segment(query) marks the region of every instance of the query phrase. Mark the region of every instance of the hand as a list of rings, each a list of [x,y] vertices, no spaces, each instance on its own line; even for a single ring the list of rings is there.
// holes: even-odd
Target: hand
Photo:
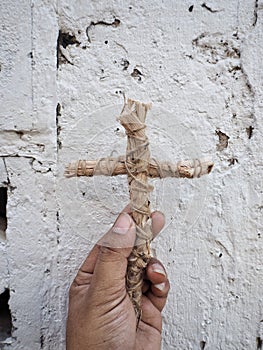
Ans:
[[[69,294],[69,305],[67,325],[67,350],[119,350],[148,350],[159,350],[161,346],[162,319],[161,312],[165,305],[169,288],[169,282],[163,265],[156,259],[152,258],[146,268],[142,301],[142,317],[136,330],[136,318],[133,306],[126,291],[125,278],[127,266],[127,259],[132,249],[136,234],[135,225],[129,213],[129,209],[125,208],[123,212],[119,215],[114,225],[94,247],[78,272],[71,286]],[[160,232],[164,225],[164,215],[155,211],[152,215],[152,230],[154,237]]]

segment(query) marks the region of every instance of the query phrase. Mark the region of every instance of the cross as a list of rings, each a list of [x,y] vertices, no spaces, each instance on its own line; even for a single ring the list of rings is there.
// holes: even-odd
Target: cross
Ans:
[[[109,157],[100,159],[95,161],[81,160],[75,163],[71,163],[66,167],[65,174],[66,177],[79,176],[93,176],[97,175],[112,176],[116,176],[122,174],[127,174],[129,187],[131,214],[136,226],[136,238],[134,246],[128,260],[128,264],[126,276],[126,285],[129,296],[133,304],[138,322],[141,317],[141,306],[142,288],[144,271],[151,257],[150,244],[152,238],[150,214],[151,215],[149,195],[153,188],[148,182],[148,178],[160,178],[173,177],[178,178],[182,177],[191,178],[198,177],[210,173],[213,167],[213,162],[206,160],[194,160],[180,161],[175,164],[170,162],[160,161],[150,157],[149,142],[145,132],[146,125],[145,122],[147,112],[151,106],[131,99],[125,100],[123,108],[120,115],[117,119],[125,129],[127,137],[127,142],[126,155],[115,158]]]

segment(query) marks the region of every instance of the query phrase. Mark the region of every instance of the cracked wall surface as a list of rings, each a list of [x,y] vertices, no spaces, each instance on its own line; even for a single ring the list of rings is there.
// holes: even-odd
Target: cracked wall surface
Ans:
[[[164,313],[163,349],[194,350],[260,350],[263,339],[262,269],[263,187],[262,68],[263,0],[183,1],[86,1],[53,0],[12,2],[5,0],[0,3],[1,26],[0,59],[0,187],[7,188],[6,235],[0,235],[0,294],[8,289],[10,293],[9,306],[12,317],[12,335],[0,342],[0,349],[65,349],[65,327],[68,288],[80,264],[97,239],[105,232],[128,200],[128,191],[126,177],[65,179],[63,173],[66,163],[80,159],[95,159],[124,153],[126,140],[123,130],[115,119],[122,107],[123,95],[154,104],[147,122],[152,155],[159,159],[173,161],[185,158],[211,156],[216,164],[210,176],[193,181],[182,179],[151,180],[155,188],[151,199],[153,208],[165,212],[167,224],[163,232],[153,245],[157,255],[167,268],[171,283],[171,290]]]

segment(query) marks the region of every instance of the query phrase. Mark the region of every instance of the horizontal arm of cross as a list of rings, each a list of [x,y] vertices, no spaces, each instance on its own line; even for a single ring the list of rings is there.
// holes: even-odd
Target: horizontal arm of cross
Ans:
[[[151,178],[164,178],[168,177],[183,178],[195,178],[210,173],[213,167],[213,162],[209,160],[200,160],[196,159],[192,160],[179,161],[174,164],[170,162],[160,162],[151,157],[148,166],[148,176]],[[84,176],[89,176],[89,177],[97,175],[112,176],[127,174],[127,164],[125,156],[120,156],[116,158],[109,157],[96,160],[80,160],[76,162],[68,164],[65,170],[65,177]],[[132,170],[136,172],[136,168]],[[137,169],[138,173],[141,169]]]

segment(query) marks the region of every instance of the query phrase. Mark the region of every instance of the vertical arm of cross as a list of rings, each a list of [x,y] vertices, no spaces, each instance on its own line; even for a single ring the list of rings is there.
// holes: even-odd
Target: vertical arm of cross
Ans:
[[[126,163],[130,196],[130,203],[132,212],[132,216],[136,224],[136,238],[135,245],[128,260],[128,264],[126,280],[127,288],[128,293],[134,306],[138,321],[141,315],[141,302],[143,278],[144,270],[150,258],[150,250],[149,248],[152,235],[150,227],[150,208],[149,193],[152,189],[148,182],[148,168],[150,160],[149,142],[145,132],[145,124],[146,114],[151,105],[145,104],[135,101],[129,99],[125,104],[122,113],[118,119],[125,129],[127,136]]]

